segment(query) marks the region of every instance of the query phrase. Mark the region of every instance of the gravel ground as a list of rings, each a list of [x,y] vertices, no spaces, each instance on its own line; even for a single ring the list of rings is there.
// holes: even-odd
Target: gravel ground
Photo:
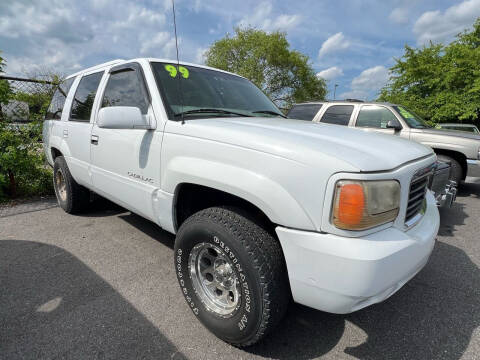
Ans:
[[[261,358],[294,359],[324,358],[399,359],[480,359],[480,183],[466,183],[453,208],[441,211],[442,225],[432,257],[426,267],[395,295],[386,301],[349,315],[333,315],[292,304],[286,318],[276,331],[258,345],[244,350],[236,349],[218,340],[200,325],[188,308],[178,288],[172,263],[173,236],[163,231],[151,223],[108,202],[97,204],[95,210],[81,216],[66,215],[51,199],[0,209],[0,359],[30,358],[35,359],[77,358],[82,359],[253,359]]]

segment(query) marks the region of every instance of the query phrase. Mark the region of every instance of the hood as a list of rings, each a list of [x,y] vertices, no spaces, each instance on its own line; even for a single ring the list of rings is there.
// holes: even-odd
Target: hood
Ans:
[[[411,131],[415,133],[430,134],[432,135],[449,136],[464,138],[476,140],[480,140],[480,135],[466,132],[465,131],[451,130],[446,130],[429,128],[425,129],[416,129],[412,128]]]
[[[267,153],[310,165],[321,166],[324,161],[345,167],[337,171],[359,171],[366,172],[390,170],[410,161],[433,154],[432,150],[424,145],[394,136],[359,130],[337,125],[321,124],[306,121],[277,118],[237,118],[219,118],[187,120],[183,126],[166,127],[165,132],[173,132],[195,137],[208,139]]]

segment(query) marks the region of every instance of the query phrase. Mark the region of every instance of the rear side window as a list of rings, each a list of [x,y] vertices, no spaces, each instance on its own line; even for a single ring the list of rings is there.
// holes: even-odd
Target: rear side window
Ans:
[[[299,105],[293,106],[290,110],[287,115],[288,118],[293,119],[305,120],[312,121],[322,106],[322,104],[306,104],[304,105]]]
[[[73,83],[75,78],[73,77],[62,82],[58,87],[53,96],[45,117],[45,120],[60,120],[62,115],[64,104],[69,91]]]
[[[103,72],[83,76],[78,86],[73,100],[72,107],[70,115],[70,121],[78,121],[89,122],[95,96],[101,79],[103,75]]]
[[[127,69],[123,71],[111,74],[105,90],[102,102],[102,107],[117,106],[131,106],[140,108],[142,114],[146,114],[148,109],[148,103],[146,94],[138,73],[132,69]]]
[[[395,121],[397,120],[395,116],[391,111],[386,108],[382,106],[372,105],[364,105],[361,109],[357,118],[356,125],[358,127],[362,127],[379,128],[386,129],[389,121]]]
[[[349,122],[351,114],[352,114],[354,107],[353,105],[334,105],[329,107],[323,115],[321,121],[323,123],[342,125],[347,126]]]

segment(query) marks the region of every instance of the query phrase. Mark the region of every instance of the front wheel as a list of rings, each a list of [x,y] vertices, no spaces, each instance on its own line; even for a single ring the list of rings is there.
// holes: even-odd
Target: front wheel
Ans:
[[[450,173],[449,180],[452,180],[456,182],[458,187],[463,179],[463,170],[461,164],[455,159],[449,156],[443,155],[437,155],[437,159],[441,161],[447,162],[451,164],[451,168]]]
[[[178,280],[185,298],[192,311],[207,329],[223,340],[237,346],[246,346],[254,344],[274,328],[284,315],[289,301],[289,290],[286,269],[280,244],[275,238],[260,226],[234,210],[216,207],[203,210],[193,215],[184,222],[178,232],[175,244],[175,266]]]

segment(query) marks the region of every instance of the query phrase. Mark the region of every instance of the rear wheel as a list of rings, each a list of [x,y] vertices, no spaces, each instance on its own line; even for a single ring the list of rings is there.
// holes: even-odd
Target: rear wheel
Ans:
[[[84,210],[90,199],[90,194],[88,190],[76,182],[71,175],[66,162],[63,156],[59,156],[55,158],[53,173],[54,187],[58,203],[66,213],[77,213]]]
[[[237,346],[246,346],[254,344],[275,327],[284,315],[290,298],[285,263],[279,242],[263,228],[236,211],[224,208],[209,208],[194,214],[183,223],[178,232],[175,244],[175,266],[178,280],[187,303],[204,326],[221,339]]]
[[[438,160],[446,162],[449,162],[451,165],[451,167],[449,180],[457,181],[456,182],[458,186],[463,179],[463,170],[461,165],[455,158],[445,155],[437,155]]]

